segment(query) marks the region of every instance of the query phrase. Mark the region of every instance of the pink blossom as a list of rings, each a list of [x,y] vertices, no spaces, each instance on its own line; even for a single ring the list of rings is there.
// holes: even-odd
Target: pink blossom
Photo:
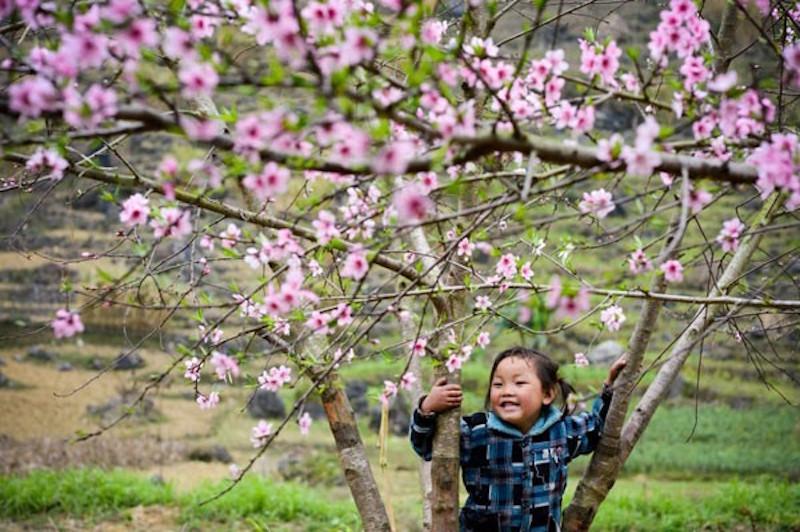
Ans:
[[[446,22],[435,19],[429,19],[423,23],[420,34],[422,41],[427,44],[438,44],[447,28]]]
[[[310,33],[316,36],[332,34],[344,23],[345,10],[343,5],[335,1],[331,1],[326,3],[316,2],[311,2],[303,8],[301,12],[302,18],[307,21]]]
[[[366,251],[362,249],[355,249],[346,257],[344,266],[341,271],[342,276],[358,280],[362,279],[366,274],[369,268],[369,263],[366,255]]]
[[[71,312],[66,309],[59,309],[56,313],[56,317],[51,323],[51,325],[55,338],[68,338],[80,333],[84,332],[84,326],[81,320],[80,315],[76,312]]]
[[[471,257],[475,248],[475,244],[471,243],[468,238],[465,237],[459,241],[457,248],[457,253],[458,257],[463,256],[467,259]]]
[[[436,173],[431,171],[432,172],[425,172],[417,174],[419,181],[420,186],[421,186],[426,194],[430,192],[438,187],[438,178]]]
[[[657,166],[661,164],[661,159],[658,153],[647,148],[634,148],[627,146],[623,146],[621,155],[626,165],[626,174],[634,176],[641,176],[645,177],[651,175]]]
[[[452,373],[458,370],[462,367],[464,361],[460,356],[456,354],[452,354],[448,359],[445,364],[446,367],[450,373]]]
[[[601,139],[598,141],[597,152],[597,158],[602,161],[606,162],[612,168],[619,166],[619,157],[621,153],[623,145],[623,137],[615,132],[609,139]]]
[[[197,119],[190,117],[182,117],[181,124],[188,138],[192,140],[205,141],[211,140],[222,132],[224,126],[222,122],[218,120],[208,119]]]
[[[530,262],[525,262],[520,270],[520,274],[525,281],[529,281],[534,276],[534,272],[532,269]]]
[[[413,373],[409,371],[404,374],[401,378],[400,383],[400,387],[405,390],[410,391],[412,390],[413,386],[417,381],[416,377]]]
[[[396,175],[405,173],[409,163],[411,162],[414,156],[414,147],[411,142],[403,141],[398,141],[384,147],[373,160],[372,164],[372,168],[375,173]]]
[[[340,61],[344,66],[355,65],[370,60],[374,57],[376,46],[378,42],[378,35],[372,30],[365,28],[348,27],[345,31],[345,39],[341,49],[341,56]]]
[[[50,111],[57,109],[59,104],[59,95],[57,90],[49,80],[39,76],[25,79],[9,86],[8,90],[9,100],[9,106],[11,110],[18,113],[24,117],[33,118],[40,116],[43,112]]]
[[[328,325],[329,319],[328,315],[317,310],[311,312],[309,319],[305,322],[305,326],[312,330],[316,334],[320,335],[329,333],[330,329]]]
[[[352,308],[348,304],[344,303],[340,303],[332,313],[333,317],[337,320],[337,326],[346,326],[353,322],[352,313]]]
[[[476,344],[482,348],[488,346],[491,340],[490,335],[487,331],[482,331],[478,336],[476,340]]]
[[[32,155],[31,155],[26,163],[26,170],[33,174],[41,173],[43,178],[50,178],[57,181],[62,179],[64,171],[69,165],[67,161],[54,149],[46,149],[41,147]]]
[[[219,379],[232,382],[234,378],[239,377],[240,371],[237,361],[233,358],[215,350],[212,355],[211,362]]]
[[[561,99],[561,91],[565,84],[564,78],[552,78],[546,83],[544,88],[546,105],[551,106],[553,105]]]
[[[651,261],[646,256],[642,249],[638,249],[632,253],[628,259],[630,271],[635,274],[650,270],[653,266]]]
[[[614,332],[618,331],[620,329],[621,325],[626,319],[622,308],[617,305],[612,305],[601,312],[600,320],[606,327],[609,331]]]
[[[493,305],[489,297],[481,295],[476,297],[474,306],[478,310],[484,311]]]
[[[555,308],[558,304],[561,298],[562,290],[562,284],[559,276],[553,275],[551,278],[549,285],[549,289],[547,293],[546,306],[551,309]]]
[[[341,233],[336,227],[336,220],[335,215],[326,210],[321,210],[318,214],[318,218],[311,223],[315,229],[318,242],[324,245],[331,241],[331,239],[339,237]]]
[[[154,48],[158,43],[158,35],[156,31],[156,25],[154,20],[146,18],[142,18],[133,21],[124,29],[116,35],[117,41],[124,53],[128,56],[134,58],[139,58],[141,47],[150,48]]]
[[[517,258],[514,254],[508,253],[501,256],[496,265],[496,273],[504,278],[509,279],[513,278],[517,273],[517,268],[516,264]]]
[[[710,77],[711,73],[706,67],[702,58],[694,56],[686,57],[679,71],[684,76],[684,88],[688,91],[692,91],[698,83],[704,82]]]
[[[77,69],[82,70],[101,67],[103,63],[109,56],[109,41],[107,37],[103,35],[90,32],[84,32],[76,34],[65,33],[62,38],[60,51],[63,51],[64,55],[71,59]]]
[[[306,436],[309,434],[311,423],[312,425],[312,418],[308,412],[304,412],[298,421],[298,424],[301,435]]]
[[[396,87],[390,86],[375,89],[372,93],[373,98],[383,107],[388,107],[402,100],[405,96],[404,92]]]
[[[189,211],[173,207],[162,209],[159,217],[151,220],[150,225],[154,231],[154,237],[159,238],[174,237],[179,238],[190,234],[192,229]]]
[[[189,360],[185,360],[183,364],[187,367],[183,376],[192,382],[198,382],[200,378],[200,374],[203,364],[197,357],[193,357]]]
[[[117,102],[116,93],[111,89],[106,89],[98,84],[93,84],[83,97],[73,88],[67,88],[64,92],[64,118],[67,123],[76,128],[93,128],[99,125],[106,119],[114,116],[117,112]]]
[[[251,429],[251,442],[255,448],[265,447],[272,432],[272,424],[261,419],[256,426]]]
[[[688,200],[688,204],[693,214],[697,214],[711,201],[712,197],[710,193],[703,189],[690,189]]]
[[[195,50],[195,45],[190,34],[179,28],[175,27],[169,27],[164,32],[162,44],[165,55],[174,60],[180,60],[194,62],[197,58],[197,53]]]
[[[269,372],[265,371],[258,377],[259,388],[274,392],[278,391],[283,386],[291,381],[291,369],[282,365],[283,366],[270,368]]]
[[[588,367],[589,365],[589,361],[585,354],[581,352],[574,354],[574,362],[577,367]]]
[[[422,357],[426,355],[427,338],[418,338],[412,343],[411,351],[413,355]]]
[[[725,93],[731,89],[736,85],[738,77],[736,70],[729,70],[718,75],[713,80],[708,82],[707,87],[710,90],[716,92]]]
[[[398,220],[401,225],[413,224],[424,220],[433,207],[433,202],[429,199],[425,190],[422,186],[416,183],[412,183],[404,186],[394,194],[393,201],[393,205],[397,211],[398,215]]]
[[[136,16],[141,12],[141,8],[137,0],[110,0],[110,2],[102,8],[101,15],[104,18],[116,24],[124,23],[127,20]]]
[[[604,218],[616,208],[612,194],[601,188],[590,192],[583,194],[583,199],[578,206],[582,213],[593,213],[600,219]]]
[[[122,205],[122,210],[120,214],[120,221],[124,224],[129,227],[146,224],[149,214],[149,200],[141,194],[137,193],[127,199]]]
[[[796,42],[793,45],[785,47],[783,51],[784,64],[790,78],[795,87],[800,87],[800,42]]]
[[[286,191],[290,177],[290,171],[274,162],[270,161],[264,167],[260,174],[250,174],[245,177],[242,182],[243,186],[251,192],[257,198],[261,201],[276,197]]]
[[[207,410],[215,408],[219,404],[220,398],[218,392],[210,392],[208,396],[202,394],[198,394],[196,401],[198,405],[201,410]]]
[[[669,260],[661,265],[661,270],[664,274],[665,278],[667,282],[679,282],[683,281],[683,271],[684,269],[680,262],[676,260]]]
[[[182,88],[181,94],[186,98],[210,97],[218,84],[219,78],[213,65],[206,63],[199,63],[189,62],[182,65],[178,75]]]
[[[559,299],[557,309],[555,315],[556,318],[567,317],[574,319],[578,318],[583,313],[589,310],[590,306],[589,295],[588,291],[583,287],[581,287],[576,295],[572,296],[563,296]]]
[[[398,391],[397,385],[391,381],[385,379],[384,384],[384,389],[379,399],[383,405],[388,405],[390,399],[396,396]]]
[[[733,218],[725,221],[719,234],[716,238],[716,241],[721,245],[724,252],[733,252],[739,247],[739,240],[746,227],[738,218]]]
[[[313,277],[317,277],[323,274],[324,272],[323,268],[319,264],[317,261],[312,259],[308,264],[309,270]]]

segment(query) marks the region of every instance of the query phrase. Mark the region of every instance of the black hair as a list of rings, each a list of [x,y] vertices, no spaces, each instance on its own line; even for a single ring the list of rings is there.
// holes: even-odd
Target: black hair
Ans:
[[[562,414],[567,415],[569,409],[567,401],[569,394],[575,392],[574,388],[558,375],[559,365],[547,355],[536,350],[520,346],[516,346],[499,353],[495,358],[491,370],[484,406],[488,410],[490,406],[491,385],[497,368],[501,361],[508,358],[520,358],[532,366],[541,384],[544,393],[559,392],[563,401]]]

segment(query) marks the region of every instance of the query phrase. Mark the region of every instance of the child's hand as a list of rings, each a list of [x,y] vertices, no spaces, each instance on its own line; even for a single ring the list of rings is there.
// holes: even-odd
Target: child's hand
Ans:
[[[614,382],[620,373],[627,364],[627,353],[625,353],[613,363],[609,370],[609,373],[605,383],[606,385],[611,386]]]
[[[419,408],[423,414],[440,413],[460,406],[462,399],[462,394],[460,384],[448,384],[446,378],[442,376],[433,386],[430,392],[425,398]]]

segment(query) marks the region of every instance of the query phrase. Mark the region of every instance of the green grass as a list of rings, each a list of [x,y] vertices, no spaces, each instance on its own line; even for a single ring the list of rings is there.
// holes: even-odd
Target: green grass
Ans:
[[[37,470],[24,477],[0,477],[0,517],[15,519],[43,513],[61,513],[73,515],[90,516],[115,512],[122,509],[142,505],[165,504],[171,503],[174,499],[172,488],[167,485],[158,485],[139,475],[120,470],[104,471],[97,469],[75,469],[61,471]]]
[[[744,481],[710,482],[695,481],[673,482],[646,478],[624,479],[618,480],[606,501],[601,505],[591,530],[649,531],[730,530],[745,524],[747,530],[796,530],[800,523],[800,484],[760,477]],[[576,483],[572,482],[564,501],[565,507],[571,497]]]

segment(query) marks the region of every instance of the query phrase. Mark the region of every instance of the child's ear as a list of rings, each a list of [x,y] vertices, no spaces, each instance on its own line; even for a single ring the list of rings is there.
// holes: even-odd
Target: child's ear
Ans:
[[[542,401],[544,405],[550,405],[555,399],[557,394],[556,389],[557,388],[553,387],[552,388],[545,392],[543,396],[543,401]]]

